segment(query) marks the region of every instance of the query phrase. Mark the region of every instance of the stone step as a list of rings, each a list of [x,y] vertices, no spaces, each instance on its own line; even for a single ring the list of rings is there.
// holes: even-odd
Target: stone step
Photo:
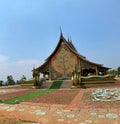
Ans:
[[[64,80],[61,86],[61,89],[70,89],[72,87],[72,83],[71,80]]]
[[[49,89],[52,84],[53,81],[44,81],[40,88],[43,89]]]

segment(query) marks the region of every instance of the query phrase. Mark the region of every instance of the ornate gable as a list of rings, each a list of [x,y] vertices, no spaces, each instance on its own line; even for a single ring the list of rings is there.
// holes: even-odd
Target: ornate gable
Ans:
[[[55,71],[59,72],[62,76],[67,76],[68,73],[72,73],[71,72],[74,68],[77,63],[77,56],[76,58],[75,54],[72,53],[69,49],[64,41],[62,42],[60,43],[62,44],[60,44],[58,49],[54,55],[51,60],[52,66],[53,67]]]

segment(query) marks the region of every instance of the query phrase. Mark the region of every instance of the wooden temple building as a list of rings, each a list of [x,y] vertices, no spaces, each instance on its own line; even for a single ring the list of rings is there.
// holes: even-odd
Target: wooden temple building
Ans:
[[[44,74],[42,75],[50,80],[59,79],[70,79],[72,75],[72,73],[75,69],[79,71],[81,76],[86,76],[90,74],[97,75],[103,75],[107,74],[108,69],[109,69],[108,67],[104,67],[102,64],[98,64],[90,61],[84,56],[79,53],[76,49],[71,40],[71,39],[66,40],[61,31],[60,36],[58,43],[56,47],[50,56],[46,59],[44,63],[35,69],[33,71],[33,75],[36,74]]]

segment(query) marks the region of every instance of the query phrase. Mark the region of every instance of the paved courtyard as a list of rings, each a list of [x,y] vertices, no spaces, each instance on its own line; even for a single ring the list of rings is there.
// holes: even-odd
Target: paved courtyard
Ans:
[[[117,104],[110,104],[110,105],[106,103],[105,104],[100,103],[92,104],[88,102],[89,103],[86,102],[84,103],[83,97],[85,97],[85,93],[97,88],[91,88],[83,89],[79,89],[79,91],[78,93],[71,102],[71,103],[67,105],[53,104],[34,103],[30,102],[23,102],[19,104],[12,105],[4,104],[0,104],[0,124],[120,124],[120,107],[119,103]],[[114,85],[108,86],[103,86],[98,88],[111,88],[115,87],[120,88],[120,80],[118,80]],[[2,89],[0,89],[0,91],[2,91],[4,90]],[[18,90],[20,90],[19,87]],[[10,90],[13,91],[13,90],[14,89]],[[71,91],[72,93],[72,88]]]

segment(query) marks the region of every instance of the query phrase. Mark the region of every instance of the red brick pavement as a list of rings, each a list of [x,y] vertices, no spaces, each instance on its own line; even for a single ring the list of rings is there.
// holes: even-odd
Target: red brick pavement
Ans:
[[[83,89],[82,88],[72,101],[66,108],[67,109],[77,109],[80,103],[80,99],[81,100],[85,90]]]
[[[114,108],[114,106],[110,108],[106,108],[106,107],[101,108],[100,106],[96,107],[97,106],[92,107],[90,106],[85,108],[86,104],[81,104],[81,100],[83,96],[84,93],[93,89],[95,88],[89,88],[87,89],[80,89],[79,93],[76,96],[71,103],[67,106],[60,106],[54,105],[50,106],[40,104],[30,104],[24,103],[13,105],[0,104],[0,116],[2,120],[8,118],[16,119],[16,122],[21,119],[22,120],[29,120],[37,123],[34,124],[36,124],[120,124],[120,109],[119,105],[118,108]],[[115,83],[114,87],[120,88],[120,83],[119,81]],[[20,123],[23,124],[28,124],[26,121],[26,123]],[[110,88],[114,86],[109,86],[109,89]],[[103,86],[102,88],[108,88]],[[3,121],[4,123],[5,124],[5,123],[7,121]],[[13,124],[11,123],[6,123],[7,124]],[[83,108],[80,106],[83,105]],[[34,123],[28,123],[31,124],[33,124]]]

